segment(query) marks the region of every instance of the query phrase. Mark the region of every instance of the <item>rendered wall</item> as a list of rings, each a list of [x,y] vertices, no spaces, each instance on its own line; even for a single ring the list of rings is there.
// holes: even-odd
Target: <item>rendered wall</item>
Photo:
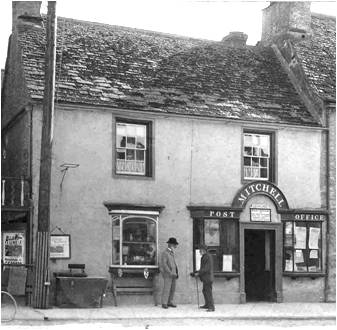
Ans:
[[[180,276],[177,284],[176,299],[178,303],[196,303],[195,280],[188,275],[193,270],[192,257],[192,220],[186,205],[230,205],[237,191],[242,187],[241,178],[241,155],[242,125],[225,123],[218,121],[194,120],[183,118],[168,118],[142,115],[142,119],[154,119],[154,179],[118,177],[114,175],[112,162],[114,146],[113,127],[113,116],[112,111],[83,109],[63,110],[58,108],[55,113],[55,123],[53,152],[51,206],[51,228],[58,226],[66,233],[71,234],[72,246],[72,258],[68,260],[56,260],[51,265],[51,272],[67,269],[67,263],[85,263],[87,273],[91,275],[109,276],[108,269],[111,258],[111,222],[107,210],[103,205],[103,200],[125,203],[159,204],[166,206],[159,218],[159,246],[161,251],[165,248],[168,237],[175,236],[180,243],[176,255]],[[320,131],[284,128],[277,131],[277,185],[283,191],[291,208],[321,208],[320,187]],[[215,281],[214,287],[216,303],[225,302],[239,302],[239,278],[228,280],[221,278]],[[63,174],[60,167],[64,163],[80,164],[78,168],[68,170],[61,184]],[[38,112],[34,118],[37,125],[41,122]],[[34,153],[36,162],[39,157],[39,146]],[[38,179],[37,166],[33,176]],[[296,290],[292,290],[293,297],[297,296]],[[289,290],[286,283],[284,289]]]

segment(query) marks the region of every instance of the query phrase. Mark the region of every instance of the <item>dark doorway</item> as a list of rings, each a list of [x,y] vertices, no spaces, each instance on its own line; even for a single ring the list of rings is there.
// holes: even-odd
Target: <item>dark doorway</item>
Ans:
[[[246,229],[244,237],[245,241],[245,259],[244,266],[246,301],[275,301],[275,232],[270,230],[260,230]]]

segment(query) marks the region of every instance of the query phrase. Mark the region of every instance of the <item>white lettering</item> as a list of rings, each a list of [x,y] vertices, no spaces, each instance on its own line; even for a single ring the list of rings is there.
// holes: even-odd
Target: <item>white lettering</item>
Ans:
[[[214,214],[214,211],[210,211],[210,216],[211,218]]]
[[[256,184],[256,186],[255,187],[257,191],[261,191],[261,184]]]

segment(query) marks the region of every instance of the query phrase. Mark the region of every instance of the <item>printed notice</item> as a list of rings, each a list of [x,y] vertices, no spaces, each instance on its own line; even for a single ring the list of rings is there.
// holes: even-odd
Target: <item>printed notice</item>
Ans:
[[[196,249],[195,252],[195,268],[196,270],[200,270],[201,260],[200,250],[198,249]]]
[[[318,250],[312,250],[311,249],[309,258],[312,259],[317,259],[318,257]]]
[[[285,271],[293,271],[293,265],[292,260],[286,260],[285,263]]]
[[[285,227],[285,234],[288,235],[292,235],[293,223],[289,222],[286,222]]]
[[[232,255],[223,255],[223,267],[222,271],[232,271]]]
[[[308,268],[309,272],[316,272],[317,271],[317,267],[315,266],[309,266]]]
[[[303,263],[304,261],[303,254],[302,250],[296,250],[295,253],[295,263]]]
[[[4,264],[25,264],[25,232],[12,232],[2,232],[3,251],[2,256]]]
[[[305,249],[306,247],[306,227],[295,227],[295,248],[298,249]]]
[[[318,249],[318,243],[320,235],[320,228],[310,227],[309,236],[309,248],[312,249]]]

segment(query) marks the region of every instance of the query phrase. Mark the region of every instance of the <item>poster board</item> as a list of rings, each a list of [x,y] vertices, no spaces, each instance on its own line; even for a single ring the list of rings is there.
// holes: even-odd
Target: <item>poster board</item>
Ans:
[[[271,222],[271,209],[263,208],[250,208],[250,220],[253,222]]]
[[[207,246],[219,246],[220,244],[220,227],[219,222],[216,218],[216,220],[212,219],[205,219],[204,222],[204,241]]]
[[[13,230],[14,231],[6,231],[2,232],[2,258],[4,264],[25,264],[25,258],[26,250],[25,252],[26,240],[26,235],[25,231],[21,230],[17,231]]]
[[[201,262],[201,257],[202,257],[200,253],[200,249],[196,249],[195,252],[195,269],[196,271],[200,270]]]
[[[70,259],[71,255],[70,235],[62,234],[60,235],[51,235],[50,238],[50,258],[55,259]]]

